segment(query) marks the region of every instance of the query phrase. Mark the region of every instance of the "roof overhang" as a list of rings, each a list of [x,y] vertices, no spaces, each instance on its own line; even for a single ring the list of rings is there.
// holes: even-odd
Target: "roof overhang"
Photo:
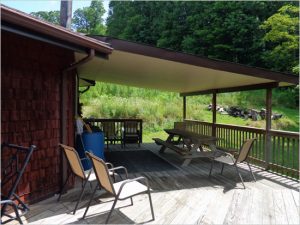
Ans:
[[[1,30],[11,32],[34,39],[42,41],[75,51],[83,53],[88,52],[89,49],[95,49],[96,55],[106,59],[111,52],[112,52],[112,48],[102,41],[91,38],[79,33],[72,31],[60,26],[52,24],[48,22],[44,21],[22,12],[15,9],[10,8],[1,4]]]
[[[99,59],[95,59],[79,68],[78,70],[80,77],[93,80],[146,88],[156,89],[164,91],[169,91],[181,93],[181,95],[185,95],[206,94],[214,92],[225,92],[245,90],[251,90],[272,87],[293,85],[298,84],[298,77],[294,75],[275,72],[267,70],[219,60],[214,60],[202,57],[136,43],[117,39],[99,36],[93,36],[95,39],[109,43],[115,49],[107,62]],[[85,56],[80,54],[76,54],[77,61]]]

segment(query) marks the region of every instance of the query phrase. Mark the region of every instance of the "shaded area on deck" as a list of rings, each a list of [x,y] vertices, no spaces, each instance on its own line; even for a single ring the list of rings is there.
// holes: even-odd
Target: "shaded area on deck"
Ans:
[[[109,223],[119,223],[124,224],[149,222],[155,224],[184,224],[199,223],[218,224],[222,223],[231,224],[299,224],[299,182],[267,172],[256,167],[253,169],[258,182],[253,182],[246,167],[240,167],[247,188],[245,191],[232,168],[225,168],[222,176],[219,171],[221,167],[217,164],[211,178],[208,177],[210,166],[209,160],[194,159],[187,167],[180,167],[182,160],[175,152],[168,150],[163,154],[158,154],[159,146],[152,144],[143,144],[141,148],[150,150],[176,167],[176,170],[167,170],[163,168],[159,171],[136,172],[128,170],[130,178],[144,176],[148,178],[152,189],[152,196],[156,220],[148,222],[151,216],[146,194],[132,198],[135,205],[129,206],[131,200],[119,201]],[[80,190],[80,184],[77,189],[70,190],[67,194],[63,195],[61,201],[57,202],[57,196],[30,206],[31,210],[23,220],[30,223],[43,224],[94,224],[104,223],[112,203],[111,198],[99,190],[97,194],[101,198],[93,202],[85,220],[80,219],[83,214],[92,189],[88,188],[75,216],[72,212]],[[130,154],[139,150],[136,144],[133,144],[122,150],[118,145],[112,146],[107,154],[119,151]]]
[[[111,163],[116,167],[118,166],[122,166],[126,167],[128,171],[132,173],[143,172],[156,172],[163,171],[176,170],[177,168],[172,165],[165,160],[149,150],[138,150],[126,151],[123,150],[119,151],[108,151],[105,155],[106,161],[110,162]]]

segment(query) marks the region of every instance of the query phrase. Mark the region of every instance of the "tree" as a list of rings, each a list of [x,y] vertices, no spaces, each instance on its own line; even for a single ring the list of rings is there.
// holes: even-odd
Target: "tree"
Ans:
[[[112,1],[109,6],[110,10],[107,22],[107,33],[111,36],[124,39],[153,45],[193,54],[251,65],[258,66],[264,66],[260,56],[264,46],[262,40],[263,32],[259,27],[261,23],[273,14],[285,3],[283,2],[237,2],[185,1],[132,1],[126,2]]]
[[[60,23],[60,12],[58,11],[40,11],[38,12],[31,12],[30,14],[36,17],[45,21],[47,21],[54,24],[59,25]]]
[[[299,7],[288,4],[280,8],[277,13],[268,18],[260,27],[260,28],[266,32],[263,38],[266,45],[266,49],[263,55],[263,59],[269,67],[273,69],[278,71],[299,73]]]
[[[107,20],[107,33],[109,36],[116,37],[124,39],[153,45],[156,45],[157,40],[159,37],[159,29],[157,29],[161,21],[159,21],[160,10],[159,6],[161,5],[160,2],[151,1],[147,2],[143,2],[117,1],[111,1],[109,5],[109,16]]]
[[[73,21],[73,27],[76,31],[88,34],[92,34],[94,35],[101,34],[105,34],[105,27],[103,24],[104,20],[103,22],[102,16],[104,15],[105,11],[102,1],[91,1],[91,5],[88,7],[83,7],[82,9],[78,9],[74,12]]]

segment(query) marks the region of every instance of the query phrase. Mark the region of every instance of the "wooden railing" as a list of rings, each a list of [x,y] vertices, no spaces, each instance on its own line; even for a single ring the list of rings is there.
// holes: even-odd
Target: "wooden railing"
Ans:
[[[187,130],[205,135],[212,135],[215,128],[216,132],[216,136],[219,138],[217,145],[220,149],[234,150],[238,151],[245,140],[251,138],[256,138],[257,140],[254,145],[249,157],[252,163],[265,167],[273,171],[296,178],[299,178],[299,133],[283,131],[272,130],[268,133],[271,137],[270,146],[270,152],[267,152],[267,147],[266,130],[257,128],[220,124],[214,124],[206,122],[202,122],[193,120],[185,120],[185,126]]]
[[[91,125],[101,129],[103,131],[105,130],[104,125],[104,123],[111,123],[114,125],[109,128],[114,130],[110,130],[109,133],[113,133],[118,134],[119,137],[116,136],[116,141],[121,141],[122,139],[121,134],[124,129],[124,126],[125,122],[137,122],[140,136],[140,142],[142,142],[143,120],[142,122],[142,119],[112,119],[95,118],[91,118],[87,119],[84,119],[85,122],[91,124]]]

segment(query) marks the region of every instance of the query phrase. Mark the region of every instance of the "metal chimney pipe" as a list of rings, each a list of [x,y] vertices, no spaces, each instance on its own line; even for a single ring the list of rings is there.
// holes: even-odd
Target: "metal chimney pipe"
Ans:
[[[72,0],[61,0],[60,15],[60,25],[67,28],[67,29],[71,29],[72,10]]]

